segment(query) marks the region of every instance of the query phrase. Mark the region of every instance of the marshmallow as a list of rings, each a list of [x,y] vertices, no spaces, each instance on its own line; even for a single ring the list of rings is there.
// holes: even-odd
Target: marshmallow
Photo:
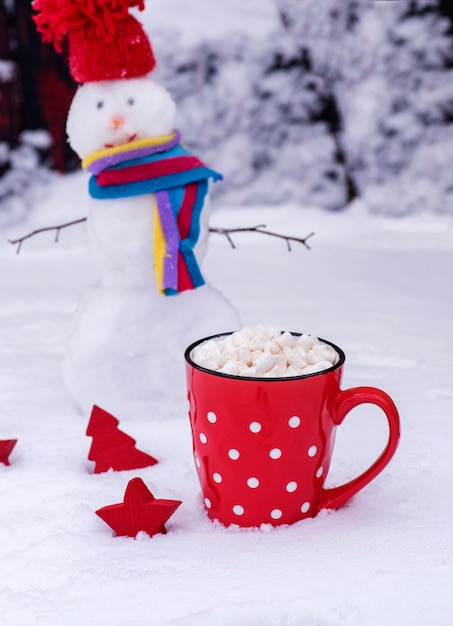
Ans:
[[[282,349],[285,347],[293,348],[297,341],[297,338],[290,333],[286,331],[276,338],[277,342]]]
[[[217,370],[220,373],[237,376],[244,370],[245,364],[234,361],[227,361],[221,368]]]
[[[253,335],[257,333],[257,332],[270,339],[274,338],[279,332],[275,329],[271,327],[267,327],[262,325],[258,325],[254,330],[254,331]]]
[[[209,340],[195,348],[192,357],[195,363],[207,369],[234,376],[275,378],[300,376],[320,372],[330,368],[338,362],[339,356],[331,346],[322,342],[315,337],[305,334],[298,336],[260,325],[252,329],[247,327],[232,334]]]
[[[207,356],[201,356],[197,355],[194,359],[194,362],[203,368],[212,370],[217,371],[219,367],[218,361],[215,357],[206,355]]]
[[[289,365],[297,368],[301,368],[306,367],[307,363],[305,359],[305,352],[302,351],[300,352],[285,348],[284,354]]]
[[[337,361],[337,354],[331,347],[326,344],[321,344],[321,343],[313,346],[305,355],[305,359],[308,364],[314,364],[320,361],[329,361],[331,364]]]
[[[286,370],[285,376],[290,377],[303,375],[303,368],[294,367],[293,365],[290,365]]]
[[[272,340],[267,341],[264,346],[264,350],[272,353],[273,354],[280,354],[281,352],[281,348],[277,341],[276,342],[273,338]]]
[[[275,366],[277,358],[278,357],[270,352],[259,353],[261,355],[254,359],[254,364],[259,371],[263,374]]]
[[[196,351],[200,352],[201,351],[209,352],[214,351],[218,351],[219,347],[218,342],[214,341],[215,340],[210,339],[196,348]]]
[[[266,343],[268,342],[269,338],[265,335],[262,333],[257,333],[257,334],[251,337],[249,341],[249,346],[252,351],[257,350],[263,350]]]
[[[306,352],[312,348],[314,344],[318,341],[315,337],[305,334],[303,334],[297,338],[296,343],[297,347],[301,348]]]
[[[232,336],[233,338],[233,342],[237,342],[237,345],[247,345],[254,332],[252,328],[246,327],[245,327],[239,331],[235,332]]]
[[[232,346],[228,346],[224,351],[223,349],[223,355],[226,361],[236,361],[238,356],[236,348]]]
[[[303,370],[303,374],[310,374],[317,373],[330,368],[332,367],[332,364],[328,361],[319,361],[319,362],[306,366]]]
[[[237,349],[237,353],[238,359],[244,363],[248,366],[252,366],[252,354],[249,348],[245,346],[238,346]]]
[[[240,376],[253,377],[261,377],[262,375],[258,368],[251,366],[252,367],[247,367],[242,370],[240,374]]]
[[[322,345],[323,354],[325,359],[333,364],[337,363],[339,359],[339,357],[336,351],[330,346],[326,344]]]
[[[263,374],[263,377],[270,378],[276,378],[285,377],[286,375],[286,367],[278,364],[274,365],[275,366]]]

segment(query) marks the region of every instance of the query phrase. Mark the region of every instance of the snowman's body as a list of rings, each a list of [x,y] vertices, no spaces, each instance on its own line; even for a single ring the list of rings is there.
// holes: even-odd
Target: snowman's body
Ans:
[[[114,199],[91,199],[87,223],[91,255],[99,273],[100,283],[86,291],[75,318],[70,335],[68,353],[63,366],[66,383],[82,410],[87,414],[95,403],[116,414],[121,414],[132,410],[134,406],[149,406],[152,401],[169,398],[184,398],[184,349],[193,340],[212,334],[237,328],[240,324],[236,311],[226,298],[209,284],[174,296],[165,297],[158,292],[153,274],[153,234],[154,226],[151,194]],[[167,91],[149,78],[145,78],[88,83],[79,88],[70,110],[67,127],[70,144],[82,159],[97,151],[146,138],[166,136],[174,130],[176,107]],[[200,237],[194,251],[199,262],[206,252],[208,235],[206,202],[201,215]]]

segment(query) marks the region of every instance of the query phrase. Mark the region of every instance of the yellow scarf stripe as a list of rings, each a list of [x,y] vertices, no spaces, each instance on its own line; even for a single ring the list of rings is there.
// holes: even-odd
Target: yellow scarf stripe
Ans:
[[[162,294],[164,294],[163,284],[164,270],[164,259],[166,252],[166,244],[155,197],[153,193],[152,199],[153,203],[154,223],[153,253],[158,291]]]
[[[114,155],[118,153],[124,154],[130,151],[136,150],[141,148],[152,147],[164,144],[174,139],[176,133],[174,130],[171,134],[164,136],[151,138],[147,138],[135,141],[110,148],[103,149],[91,154],[82,160],[82,167],[85,171],[92,163],[98,159]]]

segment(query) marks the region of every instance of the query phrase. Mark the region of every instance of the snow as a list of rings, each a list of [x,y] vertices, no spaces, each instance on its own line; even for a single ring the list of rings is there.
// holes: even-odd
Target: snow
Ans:
[[[82,224],[62,231],[57,246],[46,232],[27,240],[18,256],[6,240],[35,229],[84,216],[87,177],[81,174],[59,177],[38,197],[26,223],[1,231],[0,369],[1,439],[19,439],[8,466],[0,465],[0,623],[10,626],[42,626],[92,624],[148,626],[289,626],[416,626],[428,623],[445,626],[451,623],[452,543],[451,453],[453,396],[451,363],[453,298],[448,276],[453,254],[453,218],[446,216],[423,215],[394,219],[370,215],[366,206],[357,202],[345,212],[333,213],[294,204],[277,208],[226,206],[214,208],[211,225],[239,227],[264,223],[272,230],[301,238],[315,230],[310,252],[295,242],[290,254],[281,240],[253,233],[234,234],[235,251],[221,235],[212,234],[204,266],[207,277],[238,309],[245,325],[263,324],[322,337],[339,345],[346,353],[344,387],[373,384],[391,394],[400,412],[403,427],[400,446],[389,466],[346,507],[288,527],[244,530],[212,524],[203,509],[194,467],[184,388],[174,385],[174,399],[117,415],[121,429],[136,439],[139,448],[159,459],[159,464],[142,470],[94,475],[87,455],[92,440],[84,435],[90,415],[78,413],[64,385],[60,365],[66,353],[68,329],[84,290],[97,279],[87,252],[86,229]],[[128,480],[139,475],[156,497],[184,501],[167,523],[168,535],[116,538],[94,511],[122,500]],[[354,410],[339,430],[328,486],[339,484],[355,476],[380,454],[386,440],[385,418],[372,406]]]
[[[241,0],[228,0],[220,6],[207,0],[197,0],[191,11],[187,11],[187,5],[185,0],[154,0],[146,4],[144,13],[136,11],[135,15],[148,28],[152,35],[173,30],[178,36],[178,46],[183,48],[187,45],[199,43],[202,32],[206,41],[214,41],[226,37],[250,37],[263,39],[273,33],[279,20],[276,4],[271,0],[262,0],[246,3]]]
[[[186,143],[230,180],[214,201],[210,224],[225,227],[267,226],[270,230],[301,238],[314,231],[310,251],[294,241],[289,253],[283,240],[256,233],[234,233],[234,251],[225,237],[212,234],[203,266],[207,287],[166,300],[133,281],[150,278],[151,254],[149,206],[138,202],[125,220],[121,201],[89,224],[62,230],[58,246],[48,233],[26,240],[18,257],[6,240],[34,229],[83,217],[87,211],[86,174],[40,175],[34,150],[46,136],[22,137],[25,144],[1,157],[13,165],[3,186],[8,201],[1,228],[0,375],[0,439],[19,439],[8,466],[0,465],[0,625],[108,624],[112,626],[271,626],[450,625],[453,568],[450,556],[453,542],[450,465],[453,397],[451,359],[453,298],[445,273],[453,254],[450,177],[451,125],[445,119],[450,89],[445,78],[448,40],[445,23],[423,10],[432,0],[408,3],[347,2],[334,18],[336,2],[308,3],[227,0],[220,8],[207,0],[194,0],[189,13],[183,0],[154,0],[138,18],[143,19],[158,59],[157,79],[174,95]],[[205,513],[194,466],[184,380],[184,346],[205,335],[238,329],[236,309],[244,326],[262,325],[319,336],[346,350],[344,388],[371,384],[388,392],[401,412],[402,442],[392,463],[345,507],[290,526],[241,529],[211,522]],[[327,487],[341,485],[358,475],[380,455],[387,441],[387,422],[376,406],[355,408],[339,430]],[[140,476],[156,497],[183,501],[166,525],[169,534],[118,539],[94,511],[122,500],[129,480]],[[94,474],[86,428],[94,402],[115,414],[123,431],[136,439],[138,448],[160,460],[157,465],[139,470]],[[342,208],[348,201],[346,177],[351,175],[362,197],[340,213],[322,210]],[[325,122],[328,103],[344,124],[341,130]],[[79,385],[90,390],[78,409],[70,393]],[[92,127],[82,138],[98,143],[98,125],[90,112]],[[155,345],[154,366],[135,357]],[[137,389],[150,393],[145,402],[134,402]],[[341,41],[341,51],[332,54],[332,40]],[[25,193],[30,174],[40,179]],[[286,29],[276,7],[288,12]],[[98,242],[91,251],[88,241],[95,231]],[[130,261],[137,250],[140,270]],[[119,370],[112,355],[121,354]],[[384,213],[407,217],[387,219]]]

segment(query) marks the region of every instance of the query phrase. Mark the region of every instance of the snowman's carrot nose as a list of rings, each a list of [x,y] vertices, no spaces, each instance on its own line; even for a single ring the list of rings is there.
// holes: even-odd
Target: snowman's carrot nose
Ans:
[[[124,117],[120,116],[116,116],[112,118],[111,119],[111,125],[113,129],[117,129],[121,127],[124,123]]]

